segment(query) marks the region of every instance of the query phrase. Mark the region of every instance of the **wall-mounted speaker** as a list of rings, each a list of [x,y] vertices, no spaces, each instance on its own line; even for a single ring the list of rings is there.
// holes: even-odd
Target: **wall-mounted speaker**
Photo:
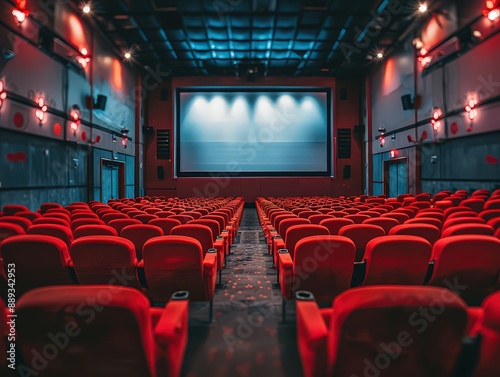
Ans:
[[[403,110],[407,110],[414,109],[414,102],[410,94],[406,94],[401,97],[402,104]]]
[[[103,95],[99,95],[98,94],[97,99],[94,104],[94,109],[105,110],[107,101],[107,96]]]
[[[154,134],[154,128],[151,126],[143,126],[142,129],[144,135],[147,136],[153,136]]]

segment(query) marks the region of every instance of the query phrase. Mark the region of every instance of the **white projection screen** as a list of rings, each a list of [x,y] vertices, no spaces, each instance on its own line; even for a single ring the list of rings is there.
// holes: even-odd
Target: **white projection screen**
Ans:
[[[175,137],[176,177],[208,177],[216,175],[235,176],[332,176],[331,109],[331,92],[329,88],[295,88],[278,89],[258,88],[204,89],[200,88],[176,89],[176,133]]]

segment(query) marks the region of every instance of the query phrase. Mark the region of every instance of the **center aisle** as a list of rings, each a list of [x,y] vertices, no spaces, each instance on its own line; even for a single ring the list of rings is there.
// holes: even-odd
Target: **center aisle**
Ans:
[[[269,376],[298,377],[302,375],[296,341],[295,322],[291,319],[285,326],[281,322],[281,307],[282,297],[279,289],[272,286],[276,279],[276,272],[272,267],[272,259],[268,252],[263,233],[258,221],[257,213],[254,208],[245,208],[237,236],[231,248],[231,253],[227,259],[227,268],[223,270],[222,279],[223,286],[217,289],[214,299],[214,322],[209,325],[191,320],[188,345],[184,362],[183,375],[187,377],[223,376],[240,377],[264,377]],[[208,305],[200,309],[200,313],[206,313]]]

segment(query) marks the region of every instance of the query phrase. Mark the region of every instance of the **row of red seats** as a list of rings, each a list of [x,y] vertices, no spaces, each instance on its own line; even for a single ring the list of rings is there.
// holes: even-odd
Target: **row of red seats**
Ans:
[[[261,197],[256,204],[278,275],[278,281],[285,299],[291,299],[297,289],[309,289],[322,300],[330,300],[341,291],[353,286],[379,284],[425,284],[444,286],[457,278],[470,288],[463,294],[470,303],[479,303],[489,293],[499,287],[500,255],[500,239],[493,237],[494,229],[490,225],[470,223],[450,224],[458,220],[477,219],[477,214],[471,210],[464,213],[475,217],[454,217],[460,214],[451,208],[445,211],[438,209],[418,209],[416,216],[435,216],[428,219],[440,223],[435,225],[413,222],[401,224],[395,219],[385,216],[393,214],[402,221],[409,221],[409,215],[402,212],[400,207],[389,212],[378,205],[372,209],[379,217],[370,217],[357,224],[347,217],[337,218],[331,215],[319,215],[306,208],[295,208],[290,212]],[[450,225],[441,233],[441,221],[446,218]],[[311,220],[317,217],[324,218],[314,225]],[[408,207],[406,209],[414,215],[413,210]],[[373,224],[379,220],[381,227]],[[420,217],[425,221],[428,217]],[[375,211],[380,209],[382,214]]]
[[[310,292],[304,291],[297,292],[296,301],[298,347],[305,377],[335,376],[340,377],[365,376],[380,376],[391,377],[410,376],[443,377],[452,376],[495,377],[500,375],[500,364],[497,359],[500,354],[500,291],[487,297],[480,308],[470,308],[456,293],[444,288],[421,286],[402,287],[381,285],[382,286],[352,288],[337,296],[330,307],[321,309]]]
[[[118,237],[116,231],[107,233],[109,226],[103,225],[82,225],[75,229],[75,240],[69,240],[70,231],[67,226],[55,224],[36,224],[27,228],[27,235],[17,235],[6,238],[0,244],[0,252],[5,266],[14,262],[17,270],[18,283],[16,288],[19,294],[39,286],[63,284],[113,284],[130,286],[143,290],[153,302],[165,302],[173,292],[180,290],[188,290],[193,301],[211,301],[215,290],[217,271],[220,279],[225,257],[229,249],[229,242],[225,244],[226,237],[219,235],[219,222],[205,215],[186,224],[181,224],[167,218],[158,220],[169,223],[168,235],[164,235],[163,229],[154,225],[139,223],[123,227],[120,232],[122,237]],[[227,202],[217,209],[231,216],[231,227],[237,229],[243,209],[243,200],[240,198]],[[110,207],[98,203],[90,203],[91,210],[76,212],[77,215],[85,213],[99,213],[99,217],[106,215],[98,210]],[[15,224],[2,222],[6,217],[0,217],[0,232],[7,236]],[[81,229],[89,233],[95,230],[97,235],[78,234]],[[109,225],[115,221],[123,222],[128,219],[109,220]],[[221,220],[225,226],[225,217],[213,215]],[[88,219],[77,217],[74,221]],[[106,210],[105,213],[115,212]]]

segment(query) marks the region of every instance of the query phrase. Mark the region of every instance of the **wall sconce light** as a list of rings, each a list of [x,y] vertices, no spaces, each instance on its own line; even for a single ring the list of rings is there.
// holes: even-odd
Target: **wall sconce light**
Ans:
[[[47,107],[45,104],[45,101],[43,97],[40,97],[37,102],[39,109],[36,110],[35,115],[38,120],[39,120],[39,124],[41,127],[45,116],[45,114],[48,108]]]
[[[80,51],[81,55],[76,57],[77,61],[83,69],[85,69],[90,61],[90,56],[88,55],[88,51],[86,48],[82,48]]]
[[[498,7],[498,0],[487,0],[486,3],[486,8],[483,12],[483,13],[489,20],[493,22],[497,20],[500,16],[500,10]]]
[[[116,136],[115,134],[114,134],[112,134],[112,142],[115,143],[116,143],[116,139],[117,141]]]
[[[127,147],[127,138],[123,138],[122,141],[122,145],[124,148],[125,150]]]
[[[396,135],[394,132],[391,136],[391,142],[395,142],[396,140]]]
[[[29,10],[25,9],[15,8],[12,12],[12,14],[16,19],[19,25],[21,25],[29,15]]]
[[[79,105],[73,105],[73,106],[70,112],[71,128],[73,132],[74,137],[75,136],[80,124],[80,110],[78,106]]]
[[[421,38],[417,37],[418,38],[414,38],[412,42],[413,46],[418,50],[421,50],[424,46],[423,42],[422,42]]]
[[[433,127],[434,132],[437,132],[439,129],[441,125],[441,123],[439,119],[442,115],[442,111],[441,109],[436,107],[437,108],[434,108],[432,116],[431,123]]]
[[[477,109],[475,107],[478,103],[477,99],[471,97],[468,101],[466,107],[465,105],[465,110],[468,114],[468,118],[470,119],[470,125],[467,129],[467,132],[471,132],[473,127],[473,120],[477,117],[478,113]]]
[[[396,150],[391,150],[390,153],[390,157],[392,158],[396,158],[398,155],[398,151]]]
[[[382,148],[384,147],[385,143],[385,138],[384,136],[380,136],[379,139],[381,149]]]
[[[7,95],[6,91],[5,90],[5,86],[3,81],[1,79],[0,82],[0,109],[2,108],[3,102],[6,99]]]
[[[420,63],[422,68],[426,68],[431,62],[432,61],[432,57],[431,56],[427,56],[428,51],[424,48],[422,47],[419,51],[418,56],[418,60]]]

